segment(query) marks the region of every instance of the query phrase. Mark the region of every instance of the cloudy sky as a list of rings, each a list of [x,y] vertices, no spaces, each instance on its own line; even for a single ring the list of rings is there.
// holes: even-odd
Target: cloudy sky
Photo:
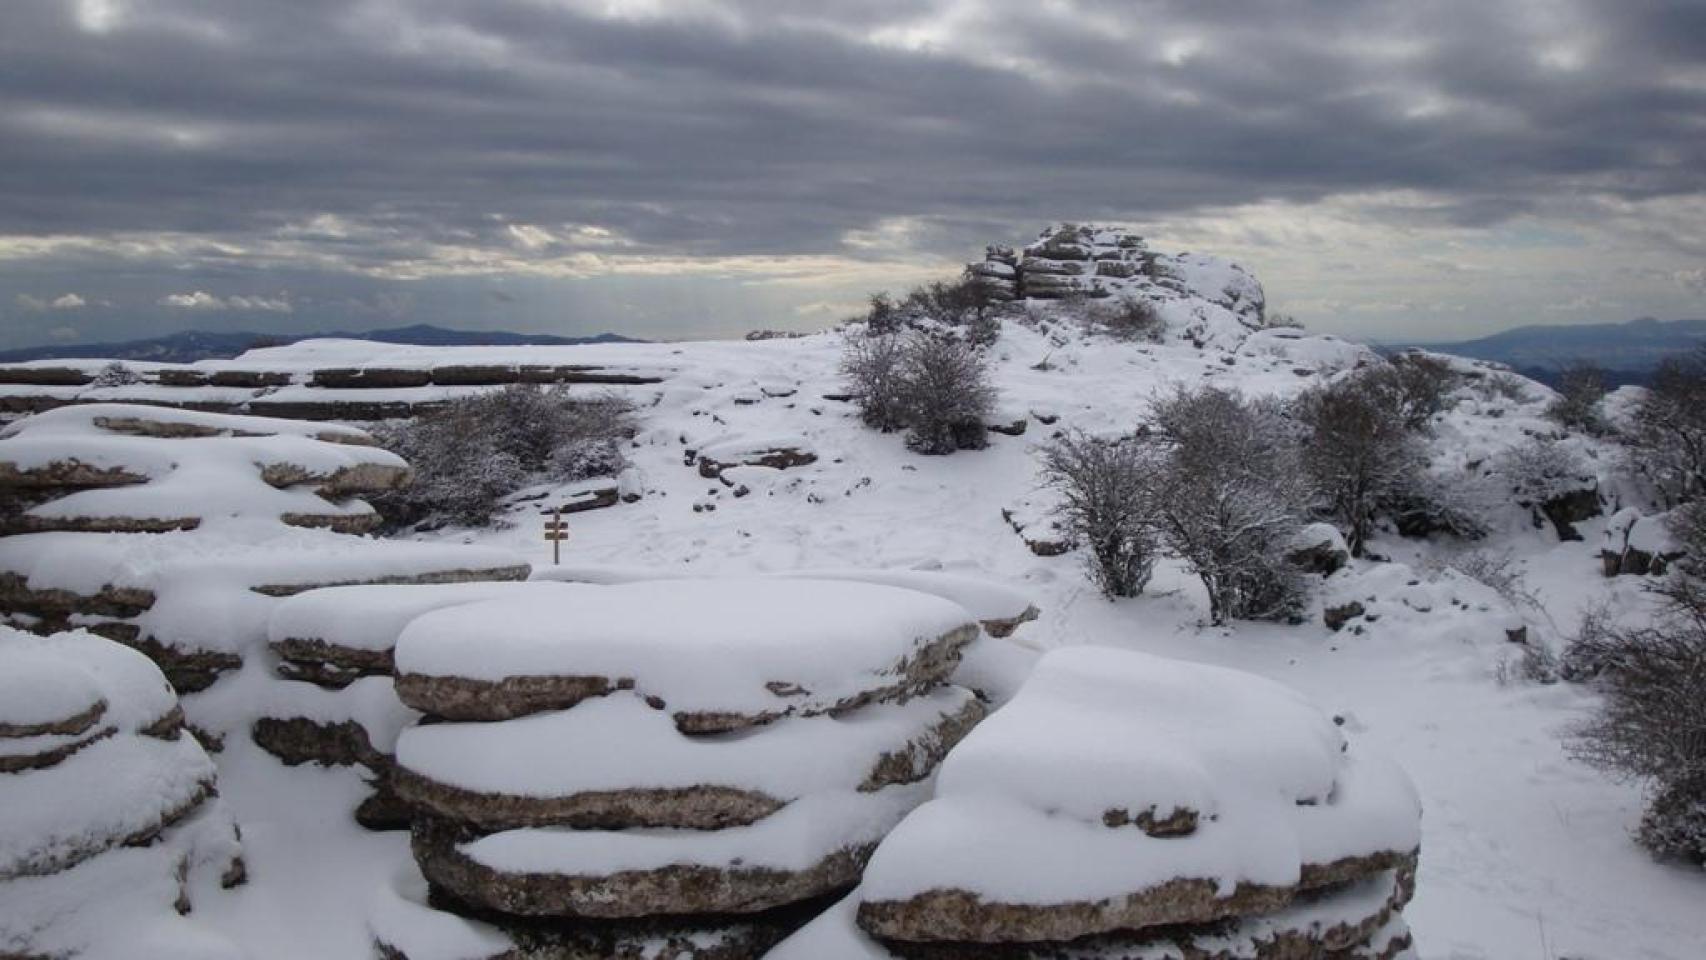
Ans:
[[[612,330],[642,337],[729,336],[757,327],[820,328],[853,311],[865,293],[947,275],[989,243],[1023,241],[1052,220],[1130,224],[1160,248],[1224,253],[1255,269],[1276,305],[1317,329],[1383,339],[1446,339],[1524,323],[1706,316],[1706,4],[1695,0],[984,0],[290,0],[5,0],[0,6],[0,346],[144,336],[185,328],[287,331],[429,323],[565,333]]]

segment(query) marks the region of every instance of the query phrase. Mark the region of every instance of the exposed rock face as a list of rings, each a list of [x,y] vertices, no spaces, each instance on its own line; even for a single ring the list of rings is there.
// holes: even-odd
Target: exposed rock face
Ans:
[[[1605,576],[1631,575],[1639,576],[1664,574],[1675,561],[1686,554],[1670,530],[1670,514],[1644,516],[1636,508],[1626,508],[1611,517],[1602,536],[1601,557]]]
[[[1350,554],[1344,538],[1337,529],[1328,524],[1316,523],[1303,528],[1294,539],[1286,559],[1306,572],[1329,575],[1341,569],[1349,562]]]

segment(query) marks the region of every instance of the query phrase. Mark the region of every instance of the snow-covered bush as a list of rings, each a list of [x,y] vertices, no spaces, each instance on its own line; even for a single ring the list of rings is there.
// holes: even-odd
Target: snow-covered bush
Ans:
[[[1503,551],[1473,550],[1462,551],[1451,557],[1444,565],[1492,589],[1512,607],[1538,609],[1540,604],[1538,597],[1528,585],[1520,563],[1509,549]]]
[[[1507,482],[1511,492],[1521,504],[1537,505],[1584,488],[1584,484],[1592,484],[1593,472],[1574,449],[1549,436],[1533,436],[1524,442],[1501,453],[1493,464],[1495,475]]]
[[[923,454],[948,454],[960,449],[980,449],[987,445],[987,421],[993,412],[997,392],[990,381],[986,356],[975,344],[965,339],[922,332],[909,334],[904,345],[901,382],[902,407],[908,432],[907,446]]]
[[[114,360],[105,365],[96,375],[91,382],[91,387],[113,387],[133,385],[142,382],[142,376],[122,361]]]
[[[416,419],[383,424],[374,430],[383,445],[407,459],[416,471],[413,485],[372,499],[391,528],[429,523],[484,524],[490,522],[505,496],[537,480],[570,481],[619,472],[625,464],[624,445],[634,432],[634,413],[629,402],[611,395],[588,400],[571,399],[565,389],[513,384],[502,389],[453,401],[444,408]]]
[[[1706,864],[1706,587],[1683,576],[1674,576],[1657,590],[1666,601],[1666,613],[1647,626],[1606,630],[1599,682],[1605,697],[1599,711],[1577,730],[1572,748],[1579,758],[1609,771],[1647,782],[1652,794],[1636,838],[1656,854]]]
[[[1301,394],[1293,406],[1293,415],[1304,428],[1299,461],[1318,510],[1342,529],[1353,556],[1362,556],[1379,513],[1401,499],[1414,499],[1415,479],[1425,471],[1426,457],[1415,431],[1407,425],[1407,413],[1413,417],[1392,367],[1379,367],[1346,376]]]
[[[1458,381],[1458,376],[1446,361],[1423,353],[1411,352],[1396,356],[1387,364],[1367,368],[1357,374],[1361,386],[1412,431],[1425,431],[1430,427],[1432,418],[1452,406],[1451,393]]]
[[[889,433],[905,426],[904,359],[906,354],[904,337],[897,333],[874,333],[867,335],[857,333],[846,338],[841,354],[840,371],[847,380],[865,425]]]
[[[892,334],[914,329],[954,328],[978,345],[989,345],[999,336],[1000,322],[995,310],[998,303],[984,279],[967,271],[956,281],[936,281],[914,288],[898,301],[885,292],[869,297],[869,309],[862,319],[868,332],[875,334]]]
[[[1306,515],[1306,491],[1300,482],[1289,422],[1275,403],[1212,387],[1193,390],[1183,388],[1156,403],[1152,428],[1139,438],[1157,451],[1159,486],[1155,495],[1155,510],[1161,538],[1201,581],[1208,594],[1212,619],[1286,619],[1295,616],[1307,593],[1306,578],[1285,556]]]
[[[1605,432],[1606,426],[1600,411],[1600,403],[1607,393],[1604,371],[1597,366],[1586,362],[1578,362],[1561,373],[1558,389],[1559,396],[1547,407],[1546,416],[1566,427],[1597,435]]]
[[[1136,596],[1150,579],[1159,545],[1154,513],[1154,480],[1159,467],[1145,446],[1129,438],[1104,440],[1073,430],[1041,448],[1043,482],[1057,492],[1062,500],[1058,513],[1075,538],[1089,547],[1088,567],[1092,581],[1109,598]]]
[[[915,329],[904,333],[850,333],[844,343],[839,369],[847,379],[864,423],[885,432],[906,428],[908,446],[923,454],[948,454],[960,449],[979,449],[987,445],[987,420],[992,414],[997,394],[989,378],[987,357],[977,345],[951,329]]]
[[[1668,507],[1706,497],[1706,346],[1685,357],[1665,359],[1657,369],[1650,389],[1634,413],[1633,422],[1623,438],[1627,449],[1626,462],[1630,472],[1647,483],[1659,504]]]

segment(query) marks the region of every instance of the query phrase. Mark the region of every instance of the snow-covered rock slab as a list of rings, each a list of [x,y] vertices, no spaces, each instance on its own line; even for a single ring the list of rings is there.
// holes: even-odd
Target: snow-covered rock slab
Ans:
[[[727,731],[788,716],[834,712],[919,692],[944,681],[977,628],[964,608],[935,596],[875,584],[763,578],[639,582],[614,586],[542,583],[515,595],[426,613],[406,626],[395,650],[398,692],[404,702],[423,712],[450,719],[499,720],[570,706],[627,687],[667,710],[683,733]]]
[[[748,914],[773,909],[850,887],[879,840],[928,793],[928,782],[889,786],[873,792],[835,791],[801,798],[753,824],[716,830],[643,829],[612,831],[587,831],[550,827],[520,828],[482,836],[444,821],[416,820],[412,848],[426,878],[466,902],[512,915],[607,919],[690,914]]]
[[[890,960],[897,957],[925,960],[1158,960],[1393,960],[1410,948],[1411,938],[1400,912],[1413,893],[1414,877],[1410,869],[1394,869],[1330,889],[1308,894],[1280,910],[1198,928],[1172,928],[1159,934],[1117,933],[1052,943],[932,943],[882,942],[859,928],[855,916],[864,891],[857,889],[767,954],[768,960]]]
[[[1054,941],[1164,925],[1203,922],[1282,909],[1301,893],[1412,865],[1419,845],[1419,801],[1405,774],[1380,758],[1350,754],[1335,724],[1287,687],[1235,671],[1115,650],[1081,647],[1046,654],[1015,698],[963,742],[941,765],[937,797],[909,816],[878,849],[865,876],[859,924],[881,938],[905,941]]]
[[[293,525],[360,533],[379,520],[367,504],[346,499],[357,494],[390,490],[410,480],[408,465],[395,455],[373,446],[365,433],[348,428],[321,428],[290,421],[158,409],[120,404],[95,404],[54,410],[28,418],[0,431],[0,487],[22,488],[43,502],[30,503],[5,526],[11,533],[68,530],[88,532],[156,532],[197,528],[205,521],[260,516]]]
[[[363,676],[389,676],[393,671],[392,652],[399,635],[411,620],[434,610],[489,599],[501,598],[529,588],[508,581],[423,585],[365,585],[332,587],[302,592],[279,603],[267,626],[268,646],[281,658],[280,673],[288,678],[303,680],[338,689]]]
[[[410,866],[401,871],[375,895],[369,914],[369,930],[383,960],[665,960],[754,960],[809,919],[809,905],[734,918],[673,918],[587,922],[502,919],[488,914],[481,918],[464,917],[432,895],[420,874]]]
[[[786,717],[755,731],[695,736],[682,735],[667,714],[650,708],[637,696],[623,692],[566,710],[493,723],[429,724],[404,731],[398,744],[393,786],[406,801],[430,813],[488,829],[554,824],[592,830],[649,827],[712,829],[754,823],[801,797],[827,791],[871,791],[927,778],[940,760],[985,714],[981,703],[966,690],[946,686],[898,704],[875,703],[838,716]]]
[[[978,577],[939,571],[890,569],[831,568],[793,571],[777,575],[792,578],[839,580],[872,583],[913,590],[941,597],[964,608],[994,637],[1010,636],[1019,626],[1036,618],[1040,612],[1032,599],[1019,590]]]
[[[140,734],[164,739],[177,736],[183,720],[175,697],[156,667],[143,654],[82,631],[39,637],[0,626],[0,655],[6,670],[0,677],[0,774],[52,767],[92,744],[118,734]]]

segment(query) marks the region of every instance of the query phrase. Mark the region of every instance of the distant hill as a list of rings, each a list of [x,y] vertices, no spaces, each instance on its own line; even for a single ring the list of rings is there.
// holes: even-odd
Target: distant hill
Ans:
[[[499,331],[457,330],[423,324],[363,332],[322,332],[286,335],[246,332],[185,331],[155,338],[120,342],[42,346],[0,352],[0,364],[52,359],[96,358],[177,363],[233,357],[255,347],[283,345],[309,339],[326,338],[352,339],[409,345],[448,346],[566,345],[639,341],[610,332],[588,337],[567,337]]]
[[[1381,350],[1392,351],[1413,347],[1503,363],[1525,373],[1554,373],[1578,361],[1589,361],[1614,374],[1617,381],[1641,381],[1664,357],[1688,351],[1706,342],[1706,318],[1663,321],[1645,317],[1629,322],[1577,325],[1539,325],[1519,327],[1474,340],[1446,343],[1381,344]]]

